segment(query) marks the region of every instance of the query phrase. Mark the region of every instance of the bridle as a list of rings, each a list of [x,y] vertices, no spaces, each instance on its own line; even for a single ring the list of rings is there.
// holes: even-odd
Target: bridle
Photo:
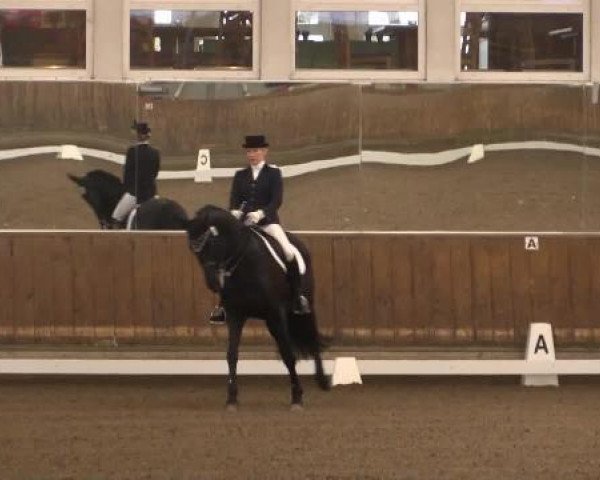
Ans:
[[[197,254],[200,254],[206,245],[211,235],[215,237],[219,234],[215,226],[210,226],[203,234],[196,239],[191,239],[189,242],[190,247],[193,252]]]
[[[205,265],[212,266],[216,266],[216,269],[220,286],[223,288],[226,278],[231,277],[241,262],[247,250],[249,242],[246,242],[240,253],[235,253],[221,262],[211,261],[207,261]],[[193,252],[198,255],[203,251],[211,237],[217,237],[219,234],[217,227],[211,225],[204,233],[197,238],[189,241],[190,247]]]

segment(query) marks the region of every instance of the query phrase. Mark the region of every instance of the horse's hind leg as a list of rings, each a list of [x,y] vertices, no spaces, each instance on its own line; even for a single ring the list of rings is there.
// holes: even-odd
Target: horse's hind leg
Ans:
[[[315,367],[315,377],[317,385],[323,390],[328,391],[331,387],[331,383],[329,378],[325,375],[324,371],[323,364],[320,352],[316,352],[314,355]]]
[[[245,320],[229,314],[228,323],[227,321],[229,337],[227,356],[228,367],[229,373],[228,378],[226,406],[230,409],[235,409],[238,403],[237,368],[239,348],[242,330]]]
[[[296,357],[293,351],[288,333],[285,327],[285,322],[286,318],[284,312],[274,320],[267,321],[267,326],[270,332],[277,342],[279,352],[283,361],[287,368],[289,373],[291,385],[291,404],[293,410],[302,406],[303,390],[300,383],[299,377],[296,370]]]

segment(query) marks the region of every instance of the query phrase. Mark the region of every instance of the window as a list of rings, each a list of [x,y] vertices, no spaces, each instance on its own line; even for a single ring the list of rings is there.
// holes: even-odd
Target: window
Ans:
[[[584,47],[587,43],[588,33],[588,13],[587,2],[581,0],[549,1],[528,1],[511,4],[507,2],[489,2],[473,0],[459,2],[458,19],[460,32],[458,36],[459,77],[471,80],[478,78],[514,80],[520,78],[547,80],[582,80],[588,77],[588,64]]]
[[[257,7],[256,0],[233,4],[197,1],[191,2],[178,2],[138,0],[132,0],[129,9],[128,34],[129,42],[127,68],[131,76],[137,76],[157,78],[190,77],[199,75],[193,71],[202,71],[202,78],[233,75],[237,78],[249,78],[257,76]]]
[[[396,78],[400,79],[415,78],[423,78],[424,26],[424,9],[421,1],[370,1],[368,9],[364,9],[364,5],[350,2],[318,2],[310,0],[297,0],[293,7],[295,37],[294,42],[294,55],[296,78]]]
[[[33,76],[52,77],[72,76],[81,77],[89,76],[90,68],[91,34],[88,30],[88,1],[59,1],[50,3],[37,1],[0,1],[0,76],[5,77]]]

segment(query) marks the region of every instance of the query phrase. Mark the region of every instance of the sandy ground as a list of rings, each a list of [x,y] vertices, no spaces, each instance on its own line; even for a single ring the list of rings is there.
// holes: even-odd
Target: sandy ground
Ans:
[[[301,412],[289,412],[287,378],[241,377],[240,408],[237,414],[224,411],[224,378],[79,378],[1,377],[0,384],[0,476],[3,480],[62,479],[427,479],[514,479],[518,478],[571,479],[597,479],[600,468],[600,418],[597,413],[600,384],[594,380],[562,380],[560,388],[524,388],[514,379],[413,379],[366,377],[364,385],[336,387],[330,392],[321,392],[305,377],[305,409]]]
[[[578,231],[595,231],[600,229],[600,160],[572,153],[540,151],[512,152],[489,152],[483,161],[470,165],[463,161],[436,167],[411,167],[376,165],[365,165],[327,170],[285,180],[285,200],[280,213],[285,227],[294,230],[373,230]],[[63,229],[96,228],[96,221],[91,211],[79,196],[78,188],[66,178],[67,173],[82,174],[94,168],[103,168],[119,174],[121,167],[104,161],[87,159],[83,162],[57,160],[49,155],[0,162],[0,228],[50,228]],[[207,184],[197,184],[190,180],[159,181],[159,194],[179,201],[191,214],[206,203],[227,206],[231,179],[220,179]]]

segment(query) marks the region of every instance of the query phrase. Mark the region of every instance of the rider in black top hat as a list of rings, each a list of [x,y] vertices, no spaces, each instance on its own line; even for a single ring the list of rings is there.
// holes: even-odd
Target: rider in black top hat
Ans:
[[[280,224],[278,212],[283,200],[283,183],[280,169],[265,163],[269,145],[264,135],[245,136],[245,142],[242,146],[246,149],[246,156],[249,166],[236,172],[233,181],[230,197],[231,214],[248,225],[257,225],[269,235],[277,240],[284,252],[293,295],[293,312],[299,314],[310,314],[309,301],[301,294],[301,276],[296,256],[297,249],[292,245]],[[217,307],[211,315],[211,322],[220,323],[224,321],[224,313],[222,308]]]
[[[125,192],[115,208],[112,215],[116,226],[123,226],[129,214],[135,207],[156,195],[156,180],[160,167],[160,154],[158,150],[149,145],[149,141],[151,130],[147,123],[139,123],[135,120],[131,129],[135,131],[138,143],[127,150],[123,173],[123,181]]]

